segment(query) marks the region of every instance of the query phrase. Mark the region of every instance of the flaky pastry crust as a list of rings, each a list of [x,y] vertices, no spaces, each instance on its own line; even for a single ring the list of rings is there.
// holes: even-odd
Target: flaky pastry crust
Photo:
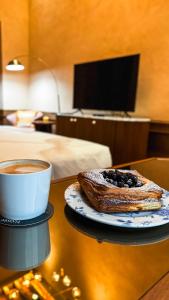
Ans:
[[[112,169],[97,169],[86,172],[82,172],[78,174],[78,180],[91,205],[100,212],[120,212],[137,211],[152,210],[161,208],[161,203],[160,199],[162,195],[163,191],[160,187],[134,170],[118,170],[125,174],[126,173],[130,173],[133,175],[137,176],[138,180],[142,182],[142,186],[129,188],[123,187],[118,187],[106,181],[102,174],[105,171],[114,170]]]

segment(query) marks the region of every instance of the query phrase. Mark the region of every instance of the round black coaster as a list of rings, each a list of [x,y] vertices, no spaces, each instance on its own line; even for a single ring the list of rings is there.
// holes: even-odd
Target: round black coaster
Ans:
[[[46,210],[45,213],[44,213],[37,217],[31,219],[25,220],[16,220],[8,219],[4,217],[0,216],[0,225],[10,226],[15,227],[24,227],[33,226],[37,225],[46,221],[50,218],[51,218],[54,212],[54,208],[52,204],[50,203],[49,202]]]

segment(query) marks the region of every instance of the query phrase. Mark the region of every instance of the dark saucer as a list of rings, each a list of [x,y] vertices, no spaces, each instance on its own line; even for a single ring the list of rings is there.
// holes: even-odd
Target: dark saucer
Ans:
[[[25,227],[37,225],[46,221],[53,216],[54,210],[54,208],[52,204],[50,203],[49,202],[46,210],[45,213],[44,213],[37,217],[31,219],[25,220],[14,220],[5,218],[1,216],[0,217],[0,225],[10,226],[15,227]]]

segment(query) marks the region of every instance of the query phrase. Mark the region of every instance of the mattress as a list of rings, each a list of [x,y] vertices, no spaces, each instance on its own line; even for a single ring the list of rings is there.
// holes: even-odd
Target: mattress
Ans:
[[[15,159],[25,158],[40,159],[52,162],[53,172],[53,178],[57,179],[73,175],[75,175],[81,171],[88,170],[95,168],[106,168],[112,166],[112,160],[109,148],[106,146],[91,142],[78,139],[70,138],[54,134],[46,133],[35,131],[29,130],[28,128],[24,129],[11,126],[0,126],[0,161]]]

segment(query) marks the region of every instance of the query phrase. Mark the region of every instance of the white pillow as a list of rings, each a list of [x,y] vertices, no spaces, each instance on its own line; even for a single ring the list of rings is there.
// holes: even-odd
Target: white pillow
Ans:
[[[43,115],[43,113],[42,112],[38,112],[30,110],[18,110],[17,112],[10,114],[6,117],[9,122],[13,125],[19,127],[32,127],[33,129],[34,125],[31,123],[38,118],[42,117]]]

